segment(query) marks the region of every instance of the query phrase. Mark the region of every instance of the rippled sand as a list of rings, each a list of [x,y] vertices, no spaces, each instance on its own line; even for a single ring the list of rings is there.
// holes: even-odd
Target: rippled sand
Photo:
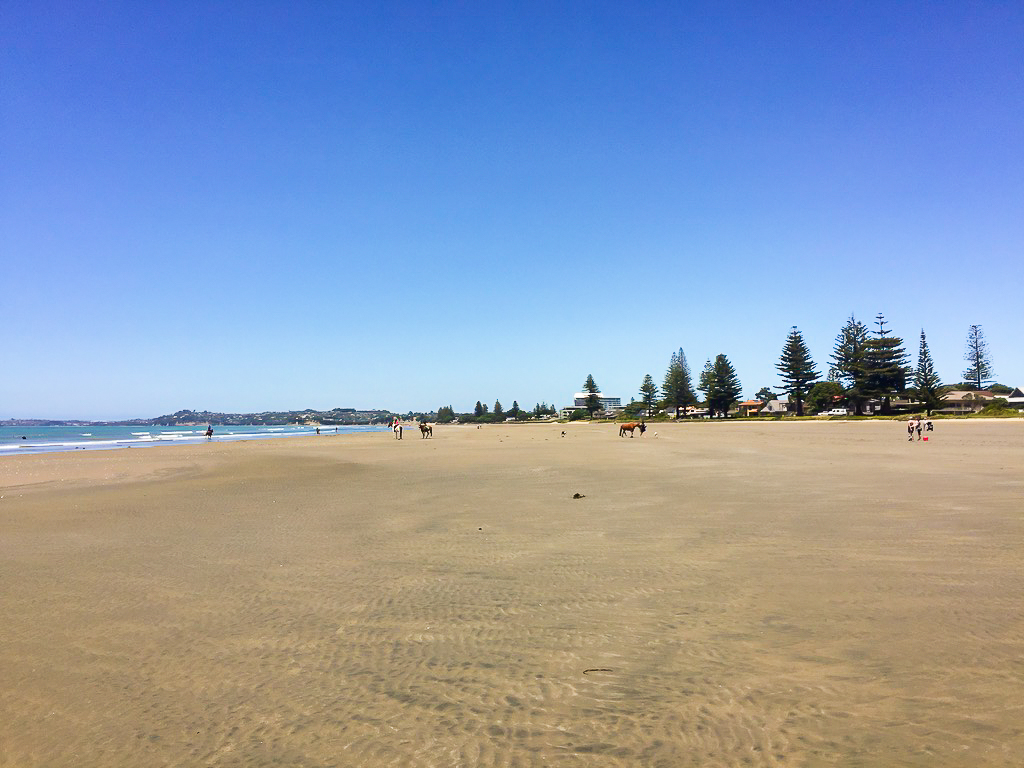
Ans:
[[[382,434],[3,458],[0,474],[0,766],[1021,766],[1024,750],[1024,422],[938,422],[930,442],[909,444],[899,423],[706,424],[656,425],[641,439],[618,438],[614,425],[436,427],[433,440]]]

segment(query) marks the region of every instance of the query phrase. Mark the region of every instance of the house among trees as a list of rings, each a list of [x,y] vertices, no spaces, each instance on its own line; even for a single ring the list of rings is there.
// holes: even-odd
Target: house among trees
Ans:
[[[1004,396],[1009,406],[1018,410],[1024,411],[1024,392],[1019,388],[1014,388],[1009,394]]]
[[[786,414],[789,410],[789,402],[785,400],[773,399],[766,402],[759,411],[760,416],[780,416]]]
[[[999,396],[987,390],[970,391],[962,390],[952,390],[941,396],[940,401],[941,406],[936,413],[960,415],[958,414],[977,413]]]
[[[677,416],[675,408],[667,408],[662,410],[661,414],[673,419],[683,420],[686,419],[707,418],[709,415],[707,408],[699,405],[693,405],[678,409],[679,413]]]
[[[763,407],[763,403],[758,399],[742,402],[737,405],[740,417],[746,417],[757,416]]]

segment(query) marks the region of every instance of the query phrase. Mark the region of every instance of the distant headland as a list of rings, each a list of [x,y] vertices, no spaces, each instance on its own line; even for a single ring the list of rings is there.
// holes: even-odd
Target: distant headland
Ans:
[[[16,419],[0,420],[0,426],[117,426],[128,425],[151,426],[194,426],[211,424],[216,425],[278,425],[301,424],[338,425],[361,425],[386,424],[396,416],[413,417],[413,414],[396,414],[387,410],[361,410],[353,408],[336,408],[325,411],[311,409],[254,413],[231,413],[185,410],[152,418],[105,421],[36,419]]]

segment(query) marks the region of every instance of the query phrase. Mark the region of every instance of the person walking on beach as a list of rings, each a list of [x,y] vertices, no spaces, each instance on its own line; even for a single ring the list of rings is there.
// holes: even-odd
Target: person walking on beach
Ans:
[[[913,441],[915,428],[917,424],[917,422],[914,417],[911,417],[908,422],[908,441]]]
[[[923,425],[923,421],[919,418],[916,422],[916,426],[917,440],[920,441],[922,436]]]

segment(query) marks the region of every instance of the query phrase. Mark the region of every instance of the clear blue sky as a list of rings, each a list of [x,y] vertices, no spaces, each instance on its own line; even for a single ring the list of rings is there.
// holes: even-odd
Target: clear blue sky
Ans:
[[[5,0],[0,5],[0,352],[0,417],[101,418],[149,417],[184,408],[230,411],[339,407],[470,410],[476,401],[566,404],[591,373],[605,393],[630,399],[649,372],[660,385],[672,351],[683,347],[695,377],[709,356],[728,354],[748,395],[780,383],[775,366],[791,325],[798,325],[823,373],[836,335],[851,313],[868,323],[882,311],[915,359],[922,327],[943,381],[960,381],[968,325],[982,323],[999,382],[1024,386],[1021,333],[1024,244],[1024,5],[1019,2],[579,3],[63,2]]]

